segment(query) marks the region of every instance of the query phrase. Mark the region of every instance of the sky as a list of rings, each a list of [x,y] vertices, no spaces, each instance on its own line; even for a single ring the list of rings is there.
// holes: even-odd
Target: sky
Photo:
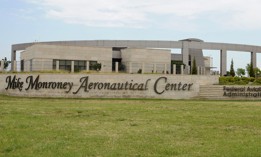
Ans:
[[[0,58],[11,58],[11,45],[19,43],[49,41],[72,40],[171,40],[176,41],[188,38],[198,38],[208,42],[232,43],[252,45],[257,45],[261,46],[261,16],[260,12],[261,0],[194,0],[0,0],[0,36]],[[250,53],[228,52],[227,65],[228,71],[232,58],[234,62],[234,68],[244,68],[250,61]],[[204,55],[213,56],[213,67],[219,67],[219,51],[210,51],[204,50]],[[261,52],[257,56],[257,66],[261,69]],[[174,54],[181,51],[173,50]]]

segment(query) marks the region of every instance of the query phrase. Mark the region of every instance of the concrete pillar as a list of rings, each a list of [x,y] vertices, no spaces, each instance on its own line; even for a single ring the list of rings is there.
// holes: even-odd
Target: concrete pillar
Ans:
[[[187,72],[187,70],[189,63],[189,42],[187,41],[182,41],[182,52],[181,50],[182,54],[182,59],[184,65],[185,63],[185,72]]]
[[[89,72],[89,61],[86,61],[86,71]]]
[[[197,70],[197,75],[200,75],[200,67],[198,65]]]
[[[256,56],[256,52],[251,52],[251,63],[253,64],[253,68],[256,68],[257,66],[257,64],[256,59],[257,61]]]
[[[184,65],[181,65],[181,75],[184,75]]]
[[[56,71],[59,71],[59,60],[56,60]]]
[[[115,72],[118,73],[118,67],[119,69],[118,64],[119,66],[118,62],[115,62]]]
[[[176,75],[176,64],[173,64],[173,75]]]
[[[153,73],[156,73],[157,69],[156,71],[156,64],[153,64]]]
[[[5,61],[1,60],[0,71],[2,71],[3,73],[4,69],[4,62]]]
[[[146,64],[142,63],[142,74],[144,74],[145,70],[145,65]]]
[[[132,62],[129,62],[129,73],[132,73]]]
[[[227,73],[227,50],[221,50],[220,53],[220,75],[223,76]]]
[[[190,75],[191,73],[191,71],[190,66],[187,66],[187,74]]]
[[[189,62],[189,47],[188,42],[183,41],[182,44],[182,59],[183,63],[187,66],[190,64],[188,64]]]
[[[203,75],[206,75],[206,69],[207,68],[203,67]]]
[[[16,51],[12,49],[11,54],[11,71],[14,71],[15,69],[14,64],[16,63],[14,63],[16,60]]]
[[[74,61],[71,61],[71,72],[74,73]]]
[[[17,61],[15,59],[13,62],[13,70],[12,71],[16,72],[17,70]]]
[[[204,75],[203,68],[204,67],[200,67],[200,74],[203,75]]]

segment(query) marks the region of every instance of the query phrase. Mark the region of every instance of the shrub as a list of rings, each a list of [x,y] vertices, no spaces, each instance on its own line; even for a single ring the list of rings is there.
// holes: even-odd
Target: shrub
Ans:
[[[253,83],[259,85],[261,85],[261,78],[257,78]]]
[[[219,80],[219,84],[222,85],[246,85],[251,83],[252,84],[258,85],[261,84],[261,78],[256,79],[252,77],[248,78],[249,77],[234,77],[228,76],[230,77],[220,77]]]
[[[250,82],[254,82],[255,80],[255,78],[254,77],[250,77],[249,80]]]

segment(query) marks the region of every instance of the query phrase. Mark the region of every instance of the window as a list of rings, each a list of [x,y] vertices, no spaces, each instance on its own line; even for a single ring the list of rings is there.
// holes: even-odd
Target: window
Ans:
[[[71,60],[59,60],[59,68],[60,70],[64,70],[71,71]]]
[[[80,72],[78,71],[86,70],[86,61],[74,61],[74,68],[75,72]]]
[[[21,60],[21,70],[23,73],[24,69],[24,60]]]
[[[56,68],[56,61],[59,61],[59,70],[62,70],[71,71],[71,64],[72,60],[60,60],[54,59],[53,62],[53,70],[57,69]],[[74,61],[74,68],[75,72],[78,72],[86,69],[86,61],[83,61],[78,60]]]

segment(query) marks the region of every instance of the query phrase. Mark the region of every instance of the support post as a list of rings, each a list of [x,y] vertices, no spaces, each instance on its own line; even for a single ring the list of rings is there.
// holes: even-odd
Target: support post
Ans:
[[[227,73],[227,69],[226,71],[227,67],[227,50],[222,49],[220,52],[220,75],[223,76]]]
[[[184,65],[181,65],[181,75],[184,75]]]
[[[251,52],[251,62],[253,66],[253,68],[256,68],[257,67],[256,56],[256,52]]]
[[[189,64],[188,65],[189,59],[189,53],[188,42],[183,42],[182,53],[182,57],[183,65],[184,63],[187,67]]]
[[[185,70],[187,73],[188,64],[189,66],[189,42],[187,41],[182,41],[182,51],[181,49],[182,55],[182,59],[183,63],[185,66]]]
[[[15,59],[13,62],[13,72],[16,72],[17,70],[17,61]]]
[[[115,72],[118,73],[118,62],[115,62]]]
[[[2,71],[3,73],[4,69],[4,62],[5,61],[1,60],[0,71]]]
[[[173,64],[173,75],[176,75],[176,64]]]
[[[200,75],[200,67],[198,65],[197,70],[197,75]]]
[[[189,76],[191,73],[190,66],[187,66],[187,71]]]
[[[86,71],[89,72],[89,61],[86,61]]]
[[[200,67],[200,74],[203,75],[204,75],[204,68],[202,67]]]
[[[15,67],[14,63],[15,65],[16,57],[16,52],[15,49],[14,51],[12,47],[11,56],[11,71],[16,71],[14,65]]]
[[[59,71],[59,60],[56,60],[56,71]]]

